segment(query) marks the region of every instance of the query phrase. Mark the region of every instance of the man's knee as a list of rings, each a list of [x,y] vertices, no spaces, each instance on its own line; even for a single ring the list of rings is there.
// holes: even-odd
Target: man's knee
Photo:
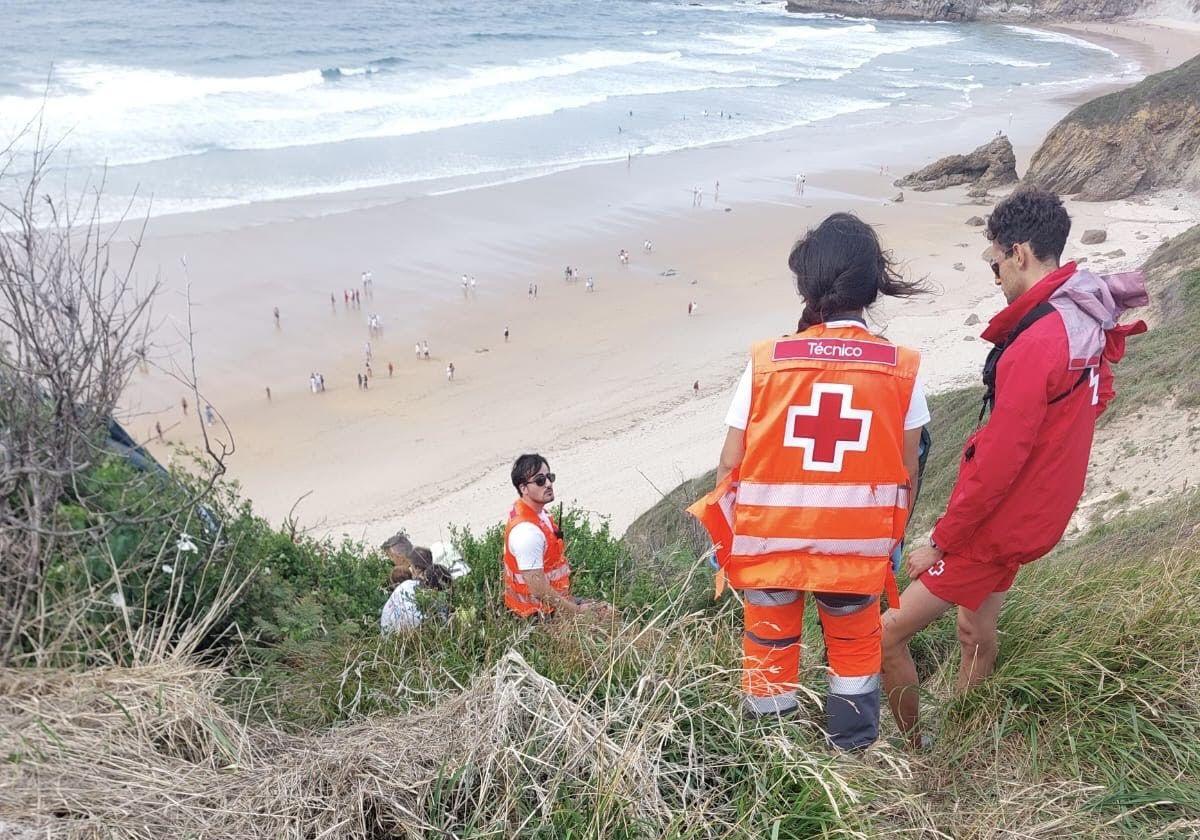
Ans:
[[[977,616],[960,613],[957,622],[957,635],[964,655],[982,658],[994,657],[997,649],[997,628],[989,623],[980,621]]]

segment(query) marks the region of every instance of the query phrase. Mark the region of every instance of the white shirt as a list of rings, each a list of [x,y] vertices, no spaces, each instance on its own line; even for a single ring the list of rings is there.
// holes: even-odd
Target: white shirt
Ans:
[[[543,570],[547,542],[545,534],[535,523],[524,521],[514,525],[508,536],[508,550],[514,557],[520,571]],[[549,514],[544,510],[538,516],[547,528],[553,528]]]
[[[382,610],[380,620],[381,632],[385,633],[414,629],[421,624],[423,617],[416,600],[415,593],[419,585],[416,580],[408,580],[401,583],[395,588]]]
[[[753,372],[752,362],[748,362],[742,376],[739,381],[725,421],[729,427],[745,430],[748,424],[750,409]],[[921,375],[918,373],[915,381],[905,419],[904,430],[918,429],[929,423],[931,419]],[[824,326],[833,327],[861,326],[857,321],[828,321]]]

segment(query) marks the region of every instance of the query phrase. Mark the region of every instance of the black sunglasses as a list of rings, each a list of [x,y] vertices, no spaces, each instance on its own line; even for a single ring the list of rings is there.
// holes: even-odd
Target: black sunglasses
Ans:
[[[1000,270],[999,261],[990,261],[989,264],[996,279],[1000,279]],[[1015,243],[1008,247],[1001,258],[1001,260],[1010,258],[1014,252],[1017,244]]]
[[[554,473],[547,473],[533,476],[524,483],[534,483],[539,487],[543,487],[548,483],[554,483],[556,478]]]

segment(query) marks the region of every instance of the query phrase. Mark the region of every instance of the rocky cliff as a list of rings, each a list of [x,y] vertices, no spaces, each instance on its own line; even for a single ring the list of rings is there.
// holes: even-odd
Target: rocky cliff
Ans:
[[[794,12],[839,14],[848,16],[887,19],[958,21],[989,20],[1028,21],[1110,20],[1130,16],[1149,5],[1149,0],[1026,0],[1022,2],[1009,2],[1005,0],[787,0],[787,10]]]
[[[1074,110],[1053,128],[1031,161],[1025,180],[1085,200],[1112,200],[1155,189],[1171,187],[1200,188],[1200,55],[1172,70],[1150,76],[1135,86],[1090,101]]]
[[[940,160],[895,182],[896,186],[914,189],[918,191],[928,191],[966,184],[974,184],[986,188],[1006,185],[1017,181],[1016,160],[1013,148],[1007,137],[999,136],[967,155],[951,155]]]

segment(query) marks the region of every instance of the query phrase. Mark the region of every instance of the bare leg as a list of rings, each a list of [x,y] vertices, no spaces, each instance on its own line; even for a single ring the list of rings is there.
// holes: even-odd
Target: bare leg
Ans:
[[[975,612],[960,607],[958,611],[957,628],[961,651],[960,667],[956,683],[956,692],[961,694],[978,684],[993,672],[998,649],[997,630],[997,620],[1007,592],[999,592],[991,594]]]
[[[916,669],[908,645],[912,637],[947,611],[952,605],[930,593],[919,578],[906,588],[901,598],[900,609],[890,609],[883,615],[883,681],[889,704],[898,727],[910,740],[913,746],[919,746],[919,734],[917,727],[919,712],[919,699]]]

